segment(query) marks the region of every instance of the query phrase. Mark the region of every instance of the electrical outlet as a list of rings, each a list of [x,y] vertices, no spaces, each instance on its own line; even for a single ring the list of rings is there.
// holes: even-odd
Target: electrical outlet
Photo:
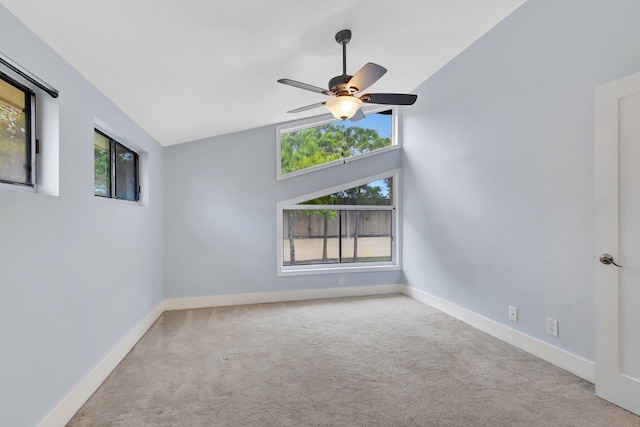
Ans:
[[[509,306],[509,320],[513,322],[518,322],[518,311],[517,307],[511,306]]]
[[[345,278],[344,276],[340,276],[339,279],[339,284],[340,286],[344,286],[345,284]]]
[[[559,336],[558,323],[559,322],[555,319],[549,318],[546,319],[547,330],[547,334],[557,337]]]

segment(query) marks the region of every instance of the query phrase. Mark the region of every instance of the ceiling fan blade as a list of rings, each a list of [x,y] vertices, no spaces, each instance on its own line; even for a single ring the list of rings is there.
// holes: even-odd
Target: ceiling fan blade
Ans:
[[[319,87],[304,83],[289,79],[284,78],[277,81],[278,82],[287,85],[310,91],[327,95],[333,95],[333,93],[328,90]]]
[[[392,105],[413,105],[417,99],[417,95],[411,94],[376,93],[372,94],[366,94],[361,96],[360,98],[363,103],[377,104]]]
[[[357,92],[361,92],[370,86],[383,76],[387,71],[385,68],[379,65],[369,62],[362,67],[348,82],[349,87],[357,88]]]
[[[361,120],[365,118],[365,114],[363,113],[362,109],[358,109],[356,113],[352,116],[350,120],[353,122],[355,122]]]
[[[320,102],[322,103],[317,103],[309,105],[292,110],[291,110],[286,113],[297,113],[316,108],[324,105],[326,103],[324,102]]]

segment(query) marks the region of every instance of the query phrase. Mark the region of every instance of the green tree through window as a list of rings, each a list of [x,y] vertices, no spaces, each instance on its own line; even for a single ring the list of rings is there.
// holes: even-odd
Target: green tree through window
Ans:
[[[29,103],[30,95],[23,89],[18,87],[11,82],[0,79],[0,180],[12,183],[31,184],[31,149],[28,128],[30,118]]]
[[[342,121],[281,134],[280,161],[281,173],[286,174],[342,159],[363,154],[387,147],[392,146],[391,131],[391,111],[368,115],[365,119],[355,123]]]
[[[112,198],[133,201],[139,200],[138,172],[138,162],[139,158],[138,154],[118,142],[95,128],[94,133],[94,194],[101,197]]]

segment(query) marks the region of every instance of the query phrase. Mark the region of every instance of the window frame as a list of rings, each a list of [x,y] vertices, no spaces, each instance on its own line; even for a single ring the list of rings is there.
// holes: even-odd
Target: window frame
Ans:
[[[95,156],[94,159],[94,196],[104,199],[111,199],[135,203],[139,203],[141,190],[140,185],[140,156],[138,152],[123,144],[105,132],[94,126],[94,132],[109,140],[109,151],[110,173],[110,186],[109,191],[110,195],[106,196],[95,193]],[[117,164],[116,153],[117,145],[134,155],[135,181],[135,200],[117,197]]]
[[[36,95],[33,89],[26,85],[21,83],[7,74],[0,70],[0,78],[25,94],[25,112],[28,116],[25,121],[25,125],[28,121],[29,125],[25,130],[26,138],[25,150],[29,169],[29,183],[24,182],[12,181],[0,178],[0,185],[12,187],[16,186],[35,190],[37,185],[37,158],[38,150],[36,126]]]
[[[401,270],[402,266],[401,240],[402,222],[400,193],[401,169],[395,169],[344,184],[303,195],[277,203],[276,210],[276,240],[277,276],[287,276],[358,272],[385,271]],[[391,225],[392,232],[391,261],[330,263],[321,264],[289,265],[284,265],[284,211],[292,209],[299,210],[326,210],[345,211],[388,210],[392,212]],[[330,194],[389,177],[393,177],[392,189],[393,199],[391,205],[305,205],[300,203]]]
[[[390,110],[392,111],[391,118],[391,145],[386,147],[358,155],[340,159],[284,174],[282,173],[281,154],[281,138],[283,134],[321,126],[342,121],[341,119],[336,119],[332,114],[326,114],[284,123],[276,126],[276,180],[278,181],[295,177],[327,168],[333,167],[398,149],[401,147],[401,142],[399,124],[399,106],[381,105],[382,106],[368,107],[363,108],[363,112],[368,115]]]

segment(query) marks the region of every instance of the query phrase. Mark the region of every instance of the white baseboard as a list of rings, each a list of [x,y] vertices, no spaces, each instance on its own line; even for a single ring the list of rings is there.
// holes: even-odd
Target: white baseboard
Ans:
[[[164,311],[164,300],[152,310],[109,352],[87,376],[39,423],[38,427],[60,427],[65,425],[91,396],[146,332]]]
[[[595,383],[595,363],[544,342],[473,312],[412,287],[402,285],[402,293],[408,296],[445,313],[497,338],[567,371],[590,382]]]
[[[166,299],[164,308],[168,311],[176,310],[226,306],[293,301],[360,296],[390,294],[403,292],[404,285],[382,285],[355,287],[346,287],[273,292],[253,293],[198,297]]]

